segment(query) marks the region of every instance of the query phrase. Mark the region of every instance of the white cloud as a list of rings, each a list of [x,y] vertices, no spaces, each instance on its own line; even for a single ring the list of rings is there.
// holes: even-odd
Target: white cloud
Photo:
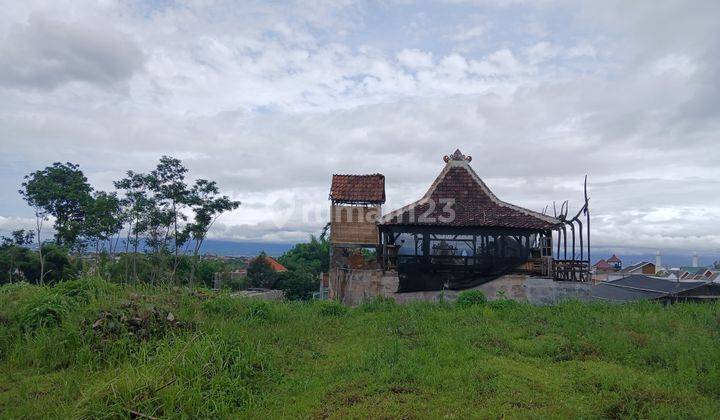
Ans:
[[[542,41],[526,49],[526,54],[530,63],[533,64],[538,64],[543,62],[554,58],[559,55],[562,50],[560,46],[544,41]]]
[[[324,218],[303,217],[303,211],[319,212],[325,208],[331,173],[386,173],[389,210],[420,197],[442,166],[441,157],[458,147],[473,157],[473,165],[501,198],[538,210],[555,200],[580,200],[582,176],[590,174],[595,244],[720,250],[717,135],[720,131],[718,79],[719,30],[708,18],[716,8],[710,1],[695,11],[671,1],[665,9],[643,2],[617,2],[607,5],[554,3],[445,5],[444,14],[412,4],[384,4],[385,9],[351,3],[218,2],[171,4],[17,2],[0,19],[2,50],[0,73],[0,182],[2,230],[32,215],[15,194],[22,175],[52,162],[69,160],[79,163],[97,188],[106,188],[127,169],[148,171],[162,153],[182,157],[194,175],[218,180],[222,189],[246,204],[224,217],[212,234],[217,238],[282,241],[299,239],[322,228]],[[422,24],[408,38],[405,23],[394,21],[392,16],[422,16]],[[442,36],[451,28],[466,28],[474,36],[462,41]],[[473,27],[474,16],[483,12],[485,33]],[[678,30],[659,32],[676,18]]]
[[[85,82],[102,87],[111,87],[128,80],[137,72],[142,69],[144,58],[142,52],[131,38],[110,28],[102,27],[90,22],[63,22],[53,20],[43,15],[34,14],[29,17],[27,24],[15,24],[6,39],[0,42],[0,85],[52,89],[69,82]]]
[[[415,49],[405,49],[397,54],[398,61],[403,65],[414,70],[432,67],[434,64],[432,53],[422,51]]]
[[[484,25],[476,25],[468,28],[458,28],[456,32],[448,36],[454,41],[462,42],[473,40],[479,38],[484,35],[487,29]]]

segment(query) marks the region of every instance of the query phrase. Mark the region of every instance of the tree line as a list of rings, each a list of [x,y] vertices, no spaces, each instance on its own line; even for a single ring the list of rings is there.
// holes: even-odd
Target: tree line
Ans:
[[[68,257],[59,269],[55,256],[63,251],[74,256],[75,264],[81,264],[82,257],[89,251],[93,261],[90,268],[95,274],[111,274],[100,272],[111,262],[114,278],[120,277],[125,281],[177,281],[178,271],[182,269],[188,283],[193,285],[200,262],[200,250],[209,230],[221,214],[239,207],[241,203],[221,194],[216,182],[200,178],[190,184],[186,179],[188,170],[179,159],[163,155],[152,171],[145,173],[127,171],[124,177],[114,182],[115,191],[94,190],[78,164],[58,162],[26,175],[18,192],[33,210],[35,217],[34,230],[17,230],[0,242],[10,282],[17,276],[31,277],[42,285],[49,274],[54,281],[59,275],[58,270],[64,270],[72,261]],[[27,250],[32,243],[37,247],[37,269],[32,269]],[[53,240],[44,240],[43,234],[51,217],[54,231]],[[21,261],[28,263],[23,268]]]

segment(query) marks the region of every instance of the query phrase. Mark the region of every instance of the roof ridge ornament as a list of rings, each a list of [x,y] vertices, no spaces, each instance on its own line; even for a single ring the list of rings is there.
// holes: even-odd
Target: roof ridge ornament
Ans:
[[[450,156],[446,155],[443,157],[444,162],[449,163],[447,162],[454,161],[463,161],[470,162],[472,159],[472,157],[468,155],[468,156],[464,155],[459,149],[456,149],[456,150],[453,154],[449,155]]]

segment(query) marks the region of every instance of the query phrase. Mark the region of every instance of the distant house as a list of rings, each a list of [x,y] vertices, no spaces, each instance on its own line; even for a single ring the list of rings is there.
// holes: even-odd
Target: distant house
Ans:
[[[607,261],[607,263],[611,265],[614,269],[618,271],[622,269],[622,260],[617,257],[614,253]]]
[[[597,300],[617,302],[625,302],[639,300],[657,300],[666,302],[687,301],[703,301],[720,299],[720,285],[703,281],[678,282],[641,275],[631,275],[620,279],[612,281],[601,282],[593,286],[591,293],[592,299]]]
[[[269,256],[265,256],[265,260],[273,270],[273,271],[278,272],[285,272],[289,270],[274,258]],[[251,259],[249,263],[252,263],[257,257]]]
[[[712,277],[713,273],[712,271],[705,267],[696,267],[684,266],[679,268],[677,276],[681,280],[703,280],[708,281]]]
[[[600,259],[593,267],[598,271],[607,271],[612,270],[612,266],[605,260],[604,259]]]
[[[646,262],[641,262],[629,266],[619,271],[619,273],[626,275],[636,274],[651,275],[655,275],[656,271],[656,267],[654,263]]]

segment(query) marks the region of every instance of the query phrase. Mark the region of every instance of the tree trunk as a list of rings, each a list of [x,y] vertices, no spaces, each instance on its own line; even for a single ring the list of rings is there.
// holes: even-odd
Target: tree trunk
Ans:
[[[37,208],[35,212],[36,214],[36,230],[37,234],[38,250],[40,261],[40,277],[39,281],[40,285],[44,285],[44,278],[45,274],[44,269],[44,257],[42,249],[41,235],[42,223],[42,217],[39,213]]]
[[[124,277],[125,283],[129,283],[129,275],[130,261],[127,259],[129,258],[128,253],[129,255],[130,240],[132,229],[132,221],[130,221],[130,223],[126,237],[125,252],[125,275]]]
[[[135,238],[133,246],[134,246],[133,259],[133,276],[136,283],[138,281],[137,266],[137,259],[139,242],[139,235],[137,231],[135,233]]]
[[[176,271],[178,264],[178,241],[177,243],[178,236],[177,213],[177,209],[175,201],[173,201],[173,216],[174,234],[173,238],[174,246],[174,259],[173,266],[170,278],[171,282],[175,282],[175,277]]]

